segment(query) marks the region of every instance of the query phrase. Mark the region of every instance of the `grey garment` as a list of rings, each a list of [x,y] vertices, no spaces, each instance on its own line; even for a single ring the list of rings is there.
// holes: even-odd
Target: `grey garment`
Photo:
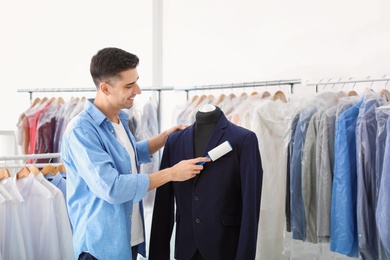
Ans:
[[[356,97],[346,97],[340,99],[339,102],[336,106],[330,108],[323,113],[320,119],[317,140],[318,145],[317,150],[318,165],[317,170],[317,236],[320,242],[330,241],[330,217],[333,179],[334,163],[334,150],[335,128],[335,123],[340,114],[341,114],[349,108],[353,106],[358,100]]]
[[[328,109],[337,105],[340,97],[340,93],[326,92],[321,94],[315,99],[315,103],[317,110],[310,119],[305,139],[302,158],[302,195],[304,203],[306,222],[306,241],[314,243],[318,243],[317,234],[317,162],[319,162],[317,149],[319,125],[322,114]]]
[[[327,110],[320,118],[318,136],[318,149],[317,156],[318,160],[317,177],[317,235],[322,240],[328,240],[330,236],[330,215],[331,203],[332,185],[334,162],[334,149],[335,127],[335,123],[337,106],[335,106]]]
[[[318,122],[317,118],[321,116],[322,112],[317,111],[310,119],[306,135],[302,158],[302,195],[304,203],[305,212],[306,220],[306,241],[308,242],[317,243],[317,225],[316,221],[317,217],[317,209],[316,182],[316,139],[318,128],[317,126]]]

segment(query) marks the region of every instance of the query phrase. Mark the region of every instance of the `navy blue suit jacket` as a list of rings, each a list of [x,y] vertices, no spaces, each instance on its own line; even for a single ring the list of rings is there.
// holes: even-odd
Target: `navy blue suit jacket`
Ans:
[[[257,138],[254,132],[233,124],[222,114],[215,127],[206,148],[204,155],[209,151],[225,141],[228,140],[234,149],[215,161],[206,163],[201,173],[195,178],[182,182],[170,182],[157,188],[153,213],[152,226],[149,251],[149,259],[170,260],[170,241],[174,223],[176,217],[175,258],[180,260],[191,259],[197,248],[205,259],[219,260],[238,259],[246,260],[255,259],[262,184],[262,167]],[[184,130],[170,135],[165,146],[161,163],[161,169],[170,167],[182,160],[194,158],[194,124]],[[176,215],[174,213],[176,205]]]

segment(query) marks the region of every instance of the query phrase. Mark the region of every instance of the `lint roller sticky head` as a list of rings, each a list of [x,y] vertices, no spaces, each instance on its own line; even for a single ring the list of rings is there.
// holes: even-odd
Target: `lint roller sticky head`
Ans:
[[[209,157],[212,161],[214,161],[218,159],[226,154],[232,150],[232,147],[228,140],[226,141],[209,151],[207,156],[205,157]],[[205,162],[201,162],[197,164],[200,164],[202,165],[206,163]]]

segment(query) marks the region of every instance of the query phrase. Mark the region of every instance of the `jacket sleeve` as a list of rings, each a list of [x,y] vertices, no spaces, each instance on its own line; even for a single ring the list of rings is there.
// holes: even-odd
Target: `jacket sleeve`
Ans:
[[[149,250],[149,260],[170,260],[170,242],[174,224],[174,202],[173,183],[169,182],[164,185],[156,189],[156,192],[152,220],[150,241]],[[169,138],[165,146],[162,158],[160,169],[164,169],[170,167],[170,159]]]
[[[256,251],[257,237],[260,209],[260,205],[262,186],[262,179],[263,173],[257,137],[254,133],[250,133],[245,137],[240,154],[240,166],[242,189],[242,195],[243,205],[241,225],[240,235],[236,258],[237,259],[255,259]]]

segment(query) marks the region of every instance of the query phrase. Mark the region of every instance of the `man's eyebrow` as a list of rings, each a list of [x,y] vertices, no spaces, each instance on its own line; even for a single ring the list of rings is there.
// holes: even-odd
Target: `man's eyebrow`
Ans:
[[[138,81],[139,77],[139,75],[136,80],[136,81],[126,84],[128,85],[132,85],[136,83]]]

